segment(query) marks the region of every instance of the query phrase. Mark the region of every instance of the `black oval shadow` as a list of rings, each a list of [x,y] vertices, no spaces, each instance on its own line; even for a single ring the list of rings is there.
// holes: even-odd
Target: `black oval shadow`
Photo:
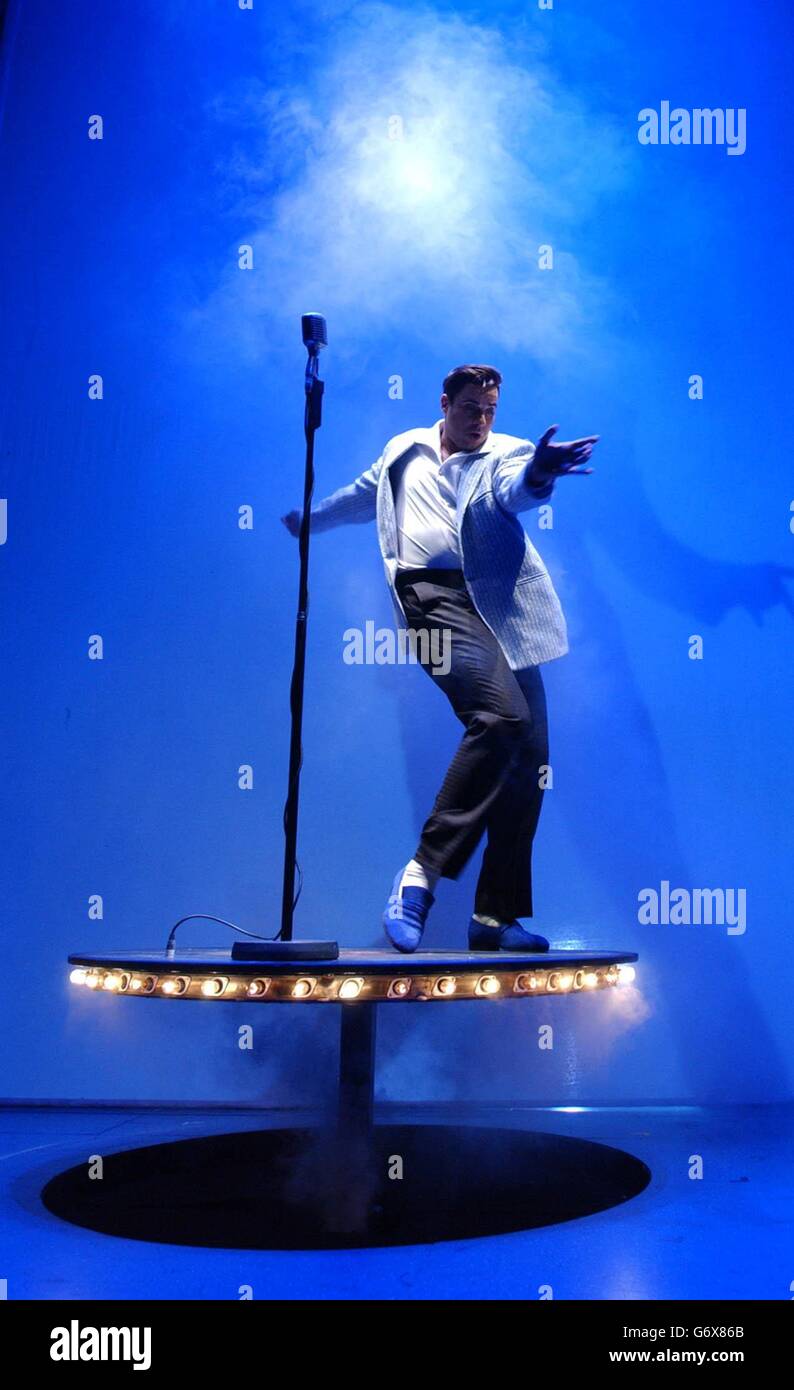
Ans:
[[[102,1179],[89,1178],[87,1163],[68,1169],[48,1182],[40,1195],[49,1212],[74,1224],[129,1239],[194,1246],[254,1249],[325,1249],[406,1245],[486,1236],[542,1227],[579,1218],[623,1203],[645,1190],[652,1173],[642,1161],[616,1148],[575,1138],[517,1130],[427,1125],[379,1125],[357,1136],[328,1129],[258,1130],[177,1141],[124,1151],[105,1157]]]

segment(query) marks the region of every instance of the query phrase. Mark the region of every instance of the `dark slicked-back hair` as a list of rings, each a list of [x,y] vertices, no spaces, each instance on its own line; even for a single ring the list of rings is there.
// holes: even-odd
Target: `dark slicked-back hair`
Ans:
[[[474,384],[484,389],[495,387],[500,388],[502,381],[502,375],[496,368],[486,365],[469,365],[456,366],[445,378],[443,384],[443,391],[451,402],[466,386]]]

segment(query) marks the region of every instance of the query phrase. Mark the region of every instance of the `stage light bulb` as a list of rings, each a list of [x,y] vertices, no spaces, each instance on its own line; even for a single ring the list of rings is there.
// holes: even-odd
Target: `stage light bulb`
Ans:
[[[584,974],[584,987],[590,989],[597,987],[598,983],[598,977],[596,973],[591,971]]]
[[[618,979],[620,984],[630,984],[636,977],[636,972],[634,968],[631,964],[621,964],[618,968]]]
[[[252,997],[257,997],[265,994],[269,985],[269,980],[263,979],[255,979],[249,983],[247,991],[248,995]]]
[[[224,981],[219,978],[212,978],[204,981],[201,986],[201,992],[206,997],[218,997],[224,991]]]
[[[134,977],[131,982],[130,988],[134,991],[140,991],[142,987],[142,980],[138,977]]]
[[[361,992],[363,985],[363,981],[359,979],[345,979],[340,985],[338,994],[340,998],[349,999],[356,998]]]
[[[77,985],[83,985],[86,981],[86,972],[85,968],[74,968],[70,974],[70,983]]]
[[[486,976],[481,978],[479,985],[480,992],[487,995],[493,995],[499,992],[500,988],[500,984],[497,978],[493,976]]]
[[[390,992],[393,996],[403,998],[410,992],[410,981],[406,979],[398,979],[391,982],[390,988]]]
[[[540,990],[542,982],[542,977],[537,974],[519,974],[516,978],[516,988],[517,994],[530,994],[534,991]]]
[[[573,981],[573,975],[569,972],[562,972],[559,977],[559,990],[569,990]]]
[[[313,981],[308,978],[298,979],[293,987],[292,993],[293,997],[300,998],[306,997],[311,994],[313,987]]]
[[[184,995],[188,990],[190,982],[188,977],[171,977],[163,981],[161,988],[162,993],[170,995]]]
[[[456,982],[454,978],[450,977],[443,977],[438,980],[436,984],[436,989],[439,994],[446,996],[453,995],[456,991]]]

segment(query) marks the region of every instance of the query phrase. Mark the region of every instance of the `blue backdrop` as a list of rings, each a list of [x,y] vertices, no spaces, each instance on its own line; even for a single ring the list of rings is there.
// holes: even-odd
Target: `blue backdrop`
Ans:
[[[635,0],[398,4],[150,1],[124,5],[12,3],[3,29],[2,188],[3,371],[0,382],[3,530],[3,943],[1,1094],[10,1097],[254,1100],[297,1105],[323,1096],[336,1045],[337,1011],[126,1004],[67,986],[69,950],[162,945],[173,920],[189,912],[210,912],[271,935],[278,926],[297,550],[278,517],[299,503],[303,467],[301,311],[321,310],[330,322],[316,496],[354,479],[398,431],[439,419],[440,380],[459,361],[495,362],[505,376],[498,428],[532,438],[557,421],[561,438],[600,433],[594,475],[558,484],[550,529],[524,518],[556,581],[570,624],[571,654],[545,667],[554,776],[536,844],[536,927],[556,942],[639,951],[637,985],[594,998],[381,1011],[378,1094],[385,1099],[537,1100],[549,1103],[778,1100],[792,1096],[790,864],[792,565],[789,375],[792,195],[788,62],[793,26],[789,4],[674,0],[653,8]],[[313,543],[297,932],[380,946],[379,916],[395,870],[409,857],[460,730],[446,703],[419,669],[344,663],[344,630],[393,623],[372,525],[319,535]],[[640,111],[673,107],[746,113],[746,144],[641,144]],[[740,923],[641,922],[638,895],[664,885],[732,891]],[[461,946],[477,867],[444,886],[427,932],[429,946]],[[226,944],[222,929],[198,922],[183,929],[185,944]],[[254,1050],[238,1049],[240,1023],[254,1023]],[[539,1050],[537,1029],[554,1022],[554,1049]]]

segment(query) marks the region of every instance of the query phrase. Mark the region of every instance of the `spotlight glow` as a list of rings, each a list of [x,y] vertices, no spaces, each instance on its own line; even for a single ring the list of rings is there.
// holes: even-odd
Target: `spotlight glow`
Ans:
[[[412,200],[432,198],[436,190],[438,179],[437,171],[443,168],[443,161],[440,157],[440,151],[426,151],[408,142],[395,142],[391,164],[392,183],[395,190],[401,189],[406,197]]]

